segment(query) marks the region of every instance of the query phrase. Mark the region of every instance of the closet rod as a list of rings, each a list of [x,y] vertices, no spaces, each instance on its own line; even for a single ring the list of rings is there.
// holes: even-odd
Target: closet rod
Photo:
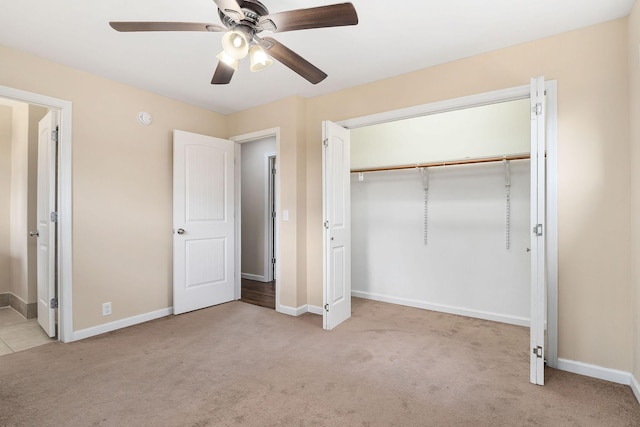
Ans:
[[[530,154],[524,153],[525,154],[519,154],[499,157],[471,158],[458,160],[435,162],[409,165],[405,165],[381,167],[362,169],[355,169],[351,170],[351,173],[358,173],[371,172],[386,171],[408,169],[423,168],[443,166],[447,166],[471,164],[498,162],[516,160],[530,159]]]

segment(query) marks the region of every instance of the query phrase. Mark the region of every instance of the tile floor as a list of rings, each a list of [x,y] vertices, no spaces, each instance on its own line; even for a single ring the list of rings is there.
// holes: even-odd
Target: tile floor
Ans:
[[[26,319],[10,307],[4,307],[0,309],[0,356],[9,354],[55,341],[55,338],[49,338],[44,332],[37,322],[37,319]]]

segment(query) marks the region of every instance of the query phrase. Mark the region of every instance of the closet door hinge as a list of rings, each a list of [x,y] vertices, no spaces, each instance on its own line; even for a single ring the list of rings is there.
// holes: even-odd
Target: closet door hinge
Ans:
[[[535,354],[537,358],[543,358],[543,348],[540,346],[538,346],[533,348],[533,354]]]
[[[537,116],[542,115],[542,111],[543,109],[542,103],[536,103],[532,108],[532,113]]]
[[[59,131],[57,126],[56,129],[51,132],[51,141],[57,144],[59,136]]]
[[[50,221],[55,223],[58,222],[58,213],[56,212],[51,212],[50,215]]]
[[[271,263],[273,264],[276,264],[276,258],[275,257],[271,259]]]
[[[329,229],[329,221],[325,221],[324,223],[324,227],[325,229]]]
[[[537,224],[537,225],[533,227],[533,233],[537,236],[539,237],[543,235],[543,228],[542,224]]]
[[[52,298],[50,301],[50,307],[51,309],[55,309],[58,308],[58,299],[56,298]]]
[[[325,304],[324,306],[324,310],[327,312],[329,312],[329,304]]]
[[[324,147],[328,147],[328,139],[324,139],[323,141],[323,145]]]

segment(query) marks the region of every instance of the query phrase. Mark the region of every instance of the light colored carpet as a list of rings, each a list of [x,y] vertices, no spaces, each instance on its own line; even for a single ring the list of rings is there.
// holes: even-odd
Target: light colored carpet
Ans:
[[[539,387],[528,383],[528,331],[524,328],[353,298],[353,317],[331,333],[321,329],[321,317],[307,314],[296,319],[265,308],[235,302],[187,314],[169,317],[71,344],[55,343],[0,357],[0,426],[447,426],[507,426],[530,425],[555,426],[640,426],[640,406],[628,387],[547,368],[547,386]]]

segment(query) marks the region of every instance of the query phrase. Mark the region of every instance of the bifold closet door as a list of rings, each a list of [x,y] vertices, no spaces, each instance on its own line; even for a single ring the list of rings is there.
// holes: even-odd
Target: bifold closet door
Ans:
[[[546,159],[545,116],[545,82],[543,76],[531,80],[531,201],[531,314],[530,337],[530,381],[535,384],[544,385],[545,331],[544,327],[546,308],[546,268],[545,264],[546,256],[545,240],[546,228],[545,216],[546,208],[545,204],[546,194]]]
[[[325,329],[332,329],[347,319],[351,316],[351,233],[350,158],[350,131],[326,120],[323,124],[323,225],[324,229],[323,238],[323,305],[323,324]]]

